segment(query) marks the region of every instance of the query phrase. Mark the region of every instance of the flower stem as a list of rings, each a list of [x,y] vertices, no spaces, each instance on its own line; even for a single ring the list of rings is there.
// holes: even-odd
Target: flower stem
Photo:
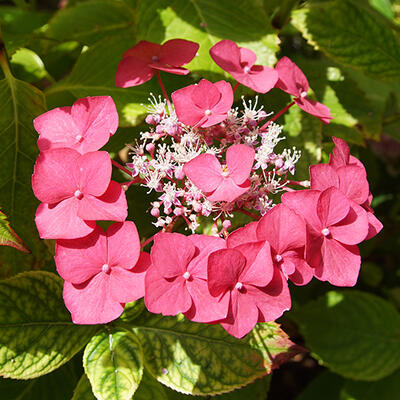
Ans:
[[[269,120],[260,128],[260,132],[266,130],[266,129],[270,123],[274,121],[280,116],[284,113],[291,107],[296,103],[293,101],[276,114]]]
[[[141,244],[141,248],[144,248],[147,244],[151,243],[154,239],[154,236],[156,235],[153,235],[150,237],[142,243]]]
[[[132,176],[132,172],[130,171],[126,168],[121,165],[114,160],[111,160],[111,161],[113,165],[129,175]]]
[[[167,105],[170,115],[172,111],[172,108],[171,103],[165,88],[161,78],[160,73],[157,69],[156,72],[156,73],[159,84],[163,94],[167,102]]]
[[[233,88],[233,92],[235,92],[236,91],[240,84],[238,81]]]

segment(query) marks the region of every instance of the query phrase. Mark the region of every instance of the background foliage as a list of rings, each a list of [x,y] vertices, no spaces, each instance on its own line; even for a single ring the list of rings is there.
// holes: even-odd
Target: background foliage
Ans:
[[[396,0],[112,0],[3,0],[0,5],[0,208],[0,246],[0,283],[0,374],[1,399],[54,399],[88,400],[97,399],[185,399],[186,395],[179,393],[214,394],[241,387],[264,375],[294,354],[299,353],[274,373],[216,399],[299,399],[353,400],[394,399],[400,391],[400,271],[398,267],[400,188],[400,43],[400,2]],[[189,77],[162,76],[169,92],[204,77],[211,79],[230,79],[208,56],[208,49],[220,39],[230,39],[257,52],[259,63],[273,66],[280,57],[287,55],[303,69],[318,100],[329,106],[334,117],[332,124],[326,125],[294,108],[281,119],[288,141],[304,151],[297,174],[300,179],[308,179],[307,165],[328,159],[332,135],[345,139],[366,166],[374,199],[373,206],[385,227],[378,237],[362,245],[363,266],[356,289],[332,290],[329,284],[316,281],[304,288],[291,286],[294,307],[278,321],[294,342],[308,349],[309,353],[293,344],[275,323],[261,325],[243,341],[234,340],[217,327],[199,326],[179,318],[160,318],[145,311],[141,302],[128,306],[119,322],[93,327],[73,325],[61,299],[62,281],[56,276],[52,257],[54,242],[39,240],[33,220],[37,202],[32,194],[30,182],[34,161],[38,153],[32,119],[48,109],[71,104],[79,97],[110,94],[116,102],[120,118],[120,127],[105,148],[121,163],[129,160],[125,143],[132,143],[142,128],[148,92],[161,93],[154,81],[135,88],[121,89],[114,86],[115,70],[123,52],[142,39],[161,42],[177,36],[200,43],[199,55],[187,67],[193,72]],[[128,197],[130,214],[143,238],[153,234],[152,218],[146,212],[149,201],[144,188],[134,188]],[[284,93],[273,90],[260,98],[267,111],[279,111],[290,99]],[[251,96],[246,88],[235,92],[237,102],[241,95]]]

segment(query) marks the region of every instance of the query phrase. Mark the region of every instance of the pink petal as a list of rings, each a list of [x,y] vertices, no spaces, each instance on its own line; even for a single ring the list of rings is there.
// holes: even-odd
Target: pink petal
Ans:
[[[35,195],[40,201],[47,203],[55,203],[73,196],[78,187],[78,183],[76,177],[76,167],[80,154],[73,149],[61,148],[46,151],[39,154],[36,162],[32,179],[32,188]]]
[[[240,62],[242,66],[247,65],[248,67],[252,67],[255,63],[257,59],[257,57],[254,51],[251,50],[246,48],[239,48],[240,54]]]
[[[333,238],[340,242],[345,244],[352,245],[360,243],[365,239],[368,233],[368,221],[367,212],[360,206],[353,202],[350,207],[349,212],[346,217],[337,224],[333,225],[329,228],[331,234]]]
[[[160,70],[166,72],[175,74],[180,75],[186,75],[190,73],[190,71],[182,67],[171,67],[164,64],[156,63],[149,64],[149,68],[150,67],[153,69]]]
[[[211,296],[219,296],[232,289],[237,282],[240,275],[246,265],[246,259],[240,251],[233,249],[222,249],[211,253],[208,259],[208,285]]]
[[[122,57],[123,59],[129,57],[135,57],[139,60],[147,64],[152,62],[154,55],[158,57],[161,50],[162,45],[148,41],[142,40],[136,44],[136,45],[125,52]]]
[[[240,83],[245,86],[250,88],[259,93],[266,93],[272,89],[276,85],[278,78],[278,74],[275,69],[264,66],[257,66],[252,67],[248,73],[237,73],[231,72],[232,76]]]
[[[228,292],[221,299],[211,296],[208,289],[207,281],[195,278],[187,281],[187,287],[193,302],[191,307],[185,314],[186,318],[192,321],[206,323],[224,319],[227,315],[230,297]]]
[[[326,106],[321,103],[303,97],[294,99],[295,103],[304,111],[320,119],[324,124],[329,124],[331,119],[333,119],[330,113],[330,109]]]
[[[251,185],[250,179],[246,181],[240,185],[236,185],[232,178],[228,177],[226,178],[224,177],[214,192],[207,196],[207,200],[215,202],[220,201],[232,202],[233,201],[248,191]]]
[[[182,277],[173,278],[167,279],[161,276],[157,266],[151,265],[146,274],[145,281],[145,304],[148,310],[153,313],[161,313],[164,315],[176,315],[188,311],[192,304],[192,301],[189,293],[186,287],[186,280]]]
[[[299,248],[305,246],[306,236],[306,225],[303,218],[284,204],[279,204],[270,210],[259,220],[257,230],[257,236],[258,240],[267,240],[275,252],[280,255],[287,250]]]
[[[235,250],[239,250],[246,259],[246,265],[240,274],[238,278],[239,281],[248,285],[260,286],[266,286],[271,280],[274,274],[274,268],[271,256],[271,252],[269,243],[265,241],[248,243],[235,247]]]
[[[75,147],[79,152],[84,153],[98,150],[108,142],[110,135],[114,134],[118,127],[118,114],[114,102],[110,96],[97,96],[95,97],[87,97],[76,101],[72,107],[71,114],[74,120],[75,125],[77,126],[82,137],[81,141],[78,141],[79,145]]]
[[[320,219],[323,229],[327,228],[343,220],[349,212],[350,204],[346,197],[337,189],[333,187],[331,187],[322,192],[319,197],[317,205],[317,213]]]
[[[207,280],[207,261],[209,255],[214,251],[221,249],[226,248],[226,243],[224,239],[217,237],[205,235],[199,235],[193,234],[187,237],[194,245],[196,248],[196,254],[194,258],[190,261],[187,267],[187,272],[196,277],[202,279]]]
[[[332,138],[332,139],[335,145],[330,156],[329,165],[330,165],[335,168],[335,169],[348,164],[349,162],[350,152],[348,144],[343,140],[339,138],[333,137]]]
[[[93,277],[90,281],[85,284],[77,285],[67,282],[64,283],[63,297],[66,306],[70,312],[72,317],[72,321],[76,324],[104,324],[116,319],[123,313],[124,305],[112,299],[109,293],[109,275],[101,273]]]
[[[368,200],[369,192],[369,185],[368,183],[365,169],[354,165],[347,165],[337,169],[337,174],[338,174],[340,183],[339,188],[348,198],[354,201],[358,204],[361,204]]]
[[[71,107],[59,107],[44,113],[35,118],[33,122],[36,130],[40,135],[37,143],[40,151],[45,151],[54,148],[62,147],[75,148],[80,146],[79,142],[76,138],[80,133],[79,129],[76,125],[71,115]]]
[[[86,221],[77,216],[78,204],[78,200],[74,198],[70,198],[54,204],[41,203],[36,212],[35,221],[40,237],[46,239],[71,239],[80,238],[88,235],[95,229],[96,222]]]
[[[155,72],[153,68],[149,67],[147,63],[140,60],[136,57],[126,57],[122,59],[117,68],[115,80],[115,84],[117,87],[126,88],[135,86],[140,85],[150,80],[153,76]]]
[[[220,118],[225,117],[218,122],[222,121],[227,117],[227,113],[232,106],[234,97],[233,95],[233,91],[231,86],[228,82],[224,81],[219,81],[213,84],[217,88],[221,95],[219,100],[212,110],[215,113],[220,115]]]
[[[254,149],[246,145],[242,144],[238,144],[229,147],[226,153],[226,164],[228,169],[229,175],[237,185],[243,184],[249,177],[255,157],[255,153]]]
[[[251,331],[258,321],[258,309],[255,303],[254,296],[248,294],[246,286],[244,293],[240,293],[238,290],[234,290],[231,295],[231,306],[229,314],[227,318],[221,325],[228,333],[237,338],[241,338]]]
[[[327,281],[336,286],[353,286],[356,284],[361,264],[361,260],[357,246],[341,244],[334,239],[325,239],[322,247],[323,265],[316,269],[315,276],[322,281]]]
[[[102,271],[102,266],[107,263],[107,242],[103,229],[96,225],[95,230],[87,236],[79,239],[73,239],[67,240],[63,239],[57,240],[56,245],[55,261],[59,275],[65,280],[74,284],[78,284],[83,283]]]
[[[308,226],[310,227],[319,234],[322,228],[320,219],[319,219],[316,211],[319,195],[320,197],[320,192],[315,190],[299,190],[297,191],[284,193],[281,198],[281,202],[299,214],[303,216]]]
[[[151,249],[151,257],[152,263],[157,269],[160,276],[167,278],[172,278],[178,276],[182,276],[187,270],[188,265],[195,255],[196,248],[190,239],[186,236],[179,233],[172,233],[160,232],[154,236],[154,243]]]
[[[383,226],[383,224],[376,218],[372,212],[368,212],[367,214],[369,225],[369,230],[367,235],[365,239],[366,240],[370,239],[375,236],[382,230]]]
[[[83,219],[88,220],[99,220],[124,221],[127,216],[127,203],[125,193],[117,182],[111,181],[106,191],[100,197],[96,197],[89,195],[85,195],[78,203],[78,216]]]
[[[212,110],[217,104],[221,98],[221,93],[218,89],[216,85],[205,79],[202,79],[195,87],[191,95],[191,99],[192,103],[196,105],[199,108],[205,111],[208,110]]]
[[[235,42],[228,40],[222,40],[209,49],[210,55],[214,62],[224,70],[230,73],[235,72],[241,72],[242,68],[240,64],[240,51],[238,47]]]
[[[229,234],[226,241],[228,248],[233,248],[239,245],[244,243],[255,242],[259,240],[256,235],[256,231],[258,223],[257,221],[254,221],[242,227],[237,229]]]
[[[134,267],[138,260],[140,255],[140,241],[137,229],[135,225],[132,221],[126,221],[122,223],[115,223],[108,227],[106,232],[108,247],[108,253],[107,262],[111,267],[116,266],[127,269]]]
[[[314,274],[314,268],[310,267],[308,263],[302,258],[298,257],[297,258],[293,257],[284,257],[284,263],[291,262],[295,266],[295,270],[293,274],[289,275],[289,279],[296,285],[302,286],[308,284],[311,280]]]
[[[101,196],[106,190],[110,183],[112,169],[110,155],[105,151],[97,151],[84,154],[78,161],[77,165],[79,173],[79,189],[84,195]]]
[[[308,92],[309,86],[308,82],[305,76],[298,66],[294,63],[287,57],[282,57],[274,68],[278,72],[279,78],[275,86],[276,87],[292,95],[297,97],[301,96],[302,92]]]
[[[194,42],[182,39],[172,39],[165,42],[161,47],[159,55],[159,59],[160,63],[168,64],[175,66],[180,66],[184,65],[188,63],[193,59],[197,52],[199,48],[199,44]]]
[[[333,187],[339,188],[339,178],[337,173],[334,168],[327,164],[320,164],[316,165],[311,165],[309,169],[310,171],[310,177],[311,189],[323,191],[328,188]]]
[[[196,89],[196,85],[190,85],[172,93],[171,96],[177,116],[180,122],[186,125],[194,126],[198,123],[205,118],[205,111],[194,104],[192,100],[192,95],[195,89]]]
[[[222,174],[222,170],[221,166],[219,162],[215,156],[211,154],[201,154],[184,165],[183,170],[185,174],[194,185],[204,192],[210,192],[216,189],[223,179]]]
[[[283,275],[279,270],[275,268],[275,273],[273,278],[269,285],[263,288],[253,287],[249,288],[249,293],[256,301],[259,312],[258,322],[268,322],[273,321],[280,317],[283,313],[291,308],[291,298],[287,282]]]
[[[150,264],[150,256],[146,253],[141,253],[138,263],[135,267],[129,270],[118,267],[112,267],[110,274],[110,296],[115,300],[122,303],[133,302],[145,296],[145,276]]]
[[[319,268],[322,264],[322,257],[321,250],[324,240],[324,236],[319,232],[313,232],[307,228],[307,234],[305,252],[305,258],[307,263],[313,268]]]

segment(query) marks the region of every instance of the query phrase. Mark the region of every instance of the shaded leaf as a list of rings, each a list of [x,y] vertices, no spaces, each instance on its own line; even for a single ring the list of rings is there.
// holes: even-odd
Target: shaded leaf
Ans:
[[[98,328],[94,326],[74,325],[62,299],[62,291],[63,281],[54,274],[42,271],[26,272],[0,282],[0,349],[0,376],[18,379],[31,379],[48,373],[59,367],[70,359],[83,347]]]
[[[91,384],[93,392],[97,399],[102,400],[130,400],[132,396],[138,387],[142,377],[143,371],[141,346],[135,335],[129,332],[110,332],[102,331],[92,338],[86,347],[83,358],[83,364],[87,375]]]
[[[0,245],[4,245],[13,247],[26,253],[29,253],[30,251],[18,236],[13,230],[7,220],[7,216],[4,213],[0,212]]]
[[[84,373],[81,377],[77,385],[74,390],[73,396],[71,400],[94,400],[96,399],[92,391],[91,385],[89,379],[88,379],[86,374]]]
[[[328,366],[332,371],[349,378],[370,381],[378,380],[391,374],[400,366],[400,315],[390,303],[372,294],[353,290],[347,291],[330,291],[324,296],[300,308],[292,314],[299,325],[307,346],[315,357],[324,365]]]

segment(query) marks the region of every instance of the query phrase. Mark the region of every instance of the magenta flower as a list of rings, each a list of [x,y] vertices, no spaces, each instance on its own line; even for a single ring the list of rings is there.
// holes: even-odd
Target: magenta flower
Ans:
[[[140,251],[140,241],[136,227],[133,222],[127,221],[123,223],[114,223],[105,232],[98,225],[90,235],[83,238],[70,240],[57,240],[55,259],[58,273],[65,280],[63,295],[66,306],[71,313],[73,322],[77,324],[95,324],[106,323],[119,317],[124,309],[124,304],[144,297],[144,282],[146,271],[150,264],[150,258],[148,254]]]
[[[365,166],[355,157],[350,154],[350,150],[348,145],[345,141],[341,139],[336,137],[331,137],[335,145],[330,156],[329,163],[332,167],[336,169],[348,165],[356,165],[362,168]]]
[[[304,219],[295,212],[283,204],[279,204],[267,212],[258,222],[256,232],[258,240],[267,240],[271,247],[271,253],[274,265],[282,271],[285,277],[290,278],[296,285],[305,285],[311,280],[314,274],[314,270],[307,263],[304,259],[304,255],[306,240],[306,225]]]
[[[243,85],[248,87],[259,93],[265,93],[272,89],[277,81],[278,77],[278,73],[272,68],[255,64],[257,56],[252,50],[245,48],[239,48],[235,42],[228,40],[221,40],[210,49],[210,54],[215,63],[231,75],[235,80]]]
[[[361,262],[359,252],[356,245],[364,240],[368,232],[368,219],[364,211],[360,206],[349,200],[336,187],[331,187],[322,192],[314,190],[304,190],[286,193],[282,197],[283,203],[304,217],[307,225],[306,259],[309,265],[315,268],[314,276],[323,281],[328,281],[335,286],[353,286],[357,280]]]
[[[147,309],[151,312],[166,315],[175,315],[183,312],[188,319],[198,322],[211,322],[226,318],[229,298],[221,296],[217,298],[210,295],[207,284],[207,257],[211,252],[225,247],[225,241],[221,238],[203,235],[193,235],[187,236],[177,233],[162,233],[155,235],[154,244],[151,250],[151,266],[147,273],[145,283],[146,290],[145,301]]]
[[[190,72],[181,66],[190,62],[194,57],[199,47],[197,43],[182,39],[173,39],[167,41],[162,45],[142,40],[136,45],[124,53],[117,69],[115,82],[116,86],[125,88],[140,85],[151,79],[157,70],[159,70],[180,75],[185,75]]]
[[[230,84],[225,81],[221,81],[212,83],[203,78],[198,84],[190,85],[174,92],[171,94],[177,116],[180,122],[186,125],[205,128],[214,125],[223,121],[227,118],[228,112],[232,106],[233,102],[233,92]]]
[[[265,241],[242,244],[233,248],[223,249],[211,253],[208,259],[208,285],[211,295],[217,298],[229,298],[229,308],[227,318],[221,322],[222,327],[233,336],[240,338],[247,334],[258,322],[266,322],[274,320],[281,316],[284,311],[290,309],[291,305],[290,295],[286,280],[278,269],[273,266],[269,243]]]
[[[49,111],[37,117],[34,121],[34,126],[36,130],[40,135],[37,143],[40,150],[43,151],[55,148],[72,148],[83,154],[84,153],[97,150],[107,143],[111,135],[115,133],[118,127],[118,114],[114,103],[111,97],[107,96],[100,96],[98,97],[88,97],[77,100],[72,107],[60,107]]]
[[[332,118],[330,114],[329,108],[322,104],[313,100],[307,98],[307,93],[309,89],[309,85],[307,79],[298,66],[287,57],[282,57],[275,67],[276,71],[278,72],[279,78],[275,86],[295,97],[294,102],[302,109],[306,112],[320,119],[324,123],[328,124]]]
[[[247,192],[250,187],[250,182],[249,177],[254,160],[255,152],[252,148],[242,144],[230,146],[226,153],[226,165],[221,166],[216,156],[209,154],[201,154],[185,164],[183,169],[189,180],[207,195],[207,199],[211,201],[223,201],[232,202],[238,197]]]
[[[111,161],[108,153],[103,151],[91,152],[82,155],[75,150],[66,148],[58,148],[40,153],[36,162],[32,180],[32,186],[35,196],[42,202],[37,209],[35,221],[41,238],[64,239],[71,239],[85,236],[92,232],[95,226],[95,220],[105,220],[124,221],[127,216],[127,204],[124,192],[118,183],[111,181]]]

